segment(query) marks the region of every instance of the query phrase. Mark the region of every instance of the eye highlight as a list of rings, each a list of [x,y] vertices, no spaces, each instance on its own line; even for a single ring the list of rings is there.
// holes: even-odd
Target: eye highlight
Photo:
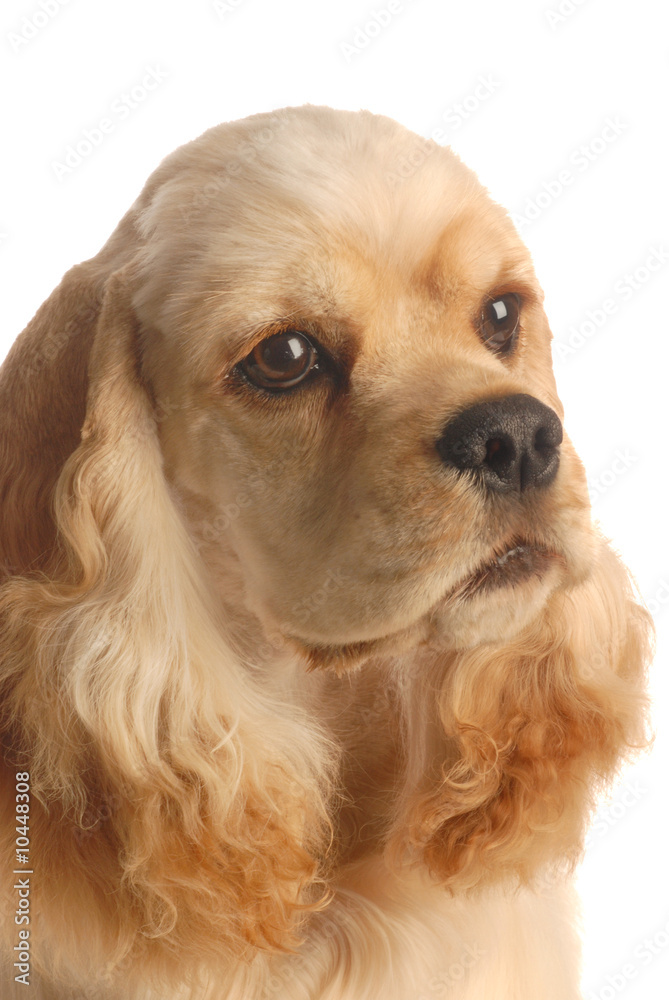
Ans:
[[[250,382],[259,387],[272,390],[288,389],[300,384],[318,367],[319,354],[316,348],[308,336],[300,331],[290,329],[273,335],[259,342],[252,351],[238,366],[241,371]]]
[[[520,297],[514,293],[507,293],[490,299],[484,303],[481,313],[479,331],[479,335],[484,345],[496,354],[505,355],[510,354],[516,343],[520,317]]]

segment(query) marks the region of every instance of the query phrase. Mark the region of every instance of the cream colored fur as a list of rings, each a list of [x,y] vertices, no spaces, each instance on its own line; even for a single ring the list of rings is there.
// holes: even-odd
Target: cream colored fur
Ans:
[[[1,471],[0,722],[3,750],[0,832],[3,996],[82,1000],[574,1000],[579,997],[576,906],[568,884],[597,794],[646,737],[644,684],[651,630],[620,561],[592,525],[584,471],[566,436],[553,485],[520,500],[494,499],[442,466],[433,445],[450,419],[476,401],[526,392],[562,415],[551,367],[550,334],[531,260],[506,215],[455,156],[385,118],[306,106],[218,126],[164,160],[99,256],[72,269],[15,344],[0,374]],[[339,370],[283,397],[245,386],[237,367],[259,340],[288,327],[312,333],[338,359]],[[16,772],[30,772],[31,989],[13,983]],[[522,583],[463,597],[463,582],[519,536],[556,554],[549,570]],[[475,321],[482,299],[504,289],[522,296],[522,324],[518,352],[503,360],[480,343]]]

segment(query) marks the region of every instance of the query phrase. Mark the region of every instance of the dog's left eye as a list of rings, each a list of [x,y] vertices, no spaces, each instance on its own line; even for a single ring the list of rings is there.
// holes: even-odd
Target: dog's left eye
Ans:
[[[497,297],[489,299],[482,308],[479,332],[482,340],[486,347],[498,354],[509,354],[515,345],[520,317],[520,297],[514,293],[508,293]]]
[[[259,387],[278,390],[290,388],[302,382],[318,365],[318,353],[312,342],[304,333],[294,330],[287,330],[269,337],[259,342],[252,351],[240,364],[240,368],[248,380]]]

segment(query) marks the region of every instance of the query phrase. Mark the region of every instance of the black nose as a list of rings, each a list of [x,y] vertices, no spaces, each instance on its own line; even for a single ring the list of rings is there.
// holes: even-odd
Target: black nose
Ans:
[[[445,464],[462,471],[469,470],[478,474],[489,488],[498,491],[521,491],[547,486],[554,480],[559,464],[559,446],[562,440],[562,425],[556,413],[537,399],[527,394],[516,394],[486,402],[480,402],[463,411],[450,422],[436,444],[437,450]]]

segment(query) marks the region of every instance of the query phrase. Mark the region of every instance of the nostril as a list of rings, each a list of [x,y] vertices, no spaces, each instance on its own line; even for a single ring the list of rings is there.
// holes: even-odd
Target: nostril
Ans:
[[[484,461],[482,465],[489,467],[498,474],[502,473],[511,466],[516,459],[517,455],[516,448],[512,439],[508,436],[500,436],[490,437],[486,443],[486,452]]]
[[[505,449],[505,443],[499,438],[493,438],[487,442],[486,458],[486,462],[490,462],[494,456]]]
[[[469,470],[477,474],[488,487],[494,490],[523,492],[528,489],[548,486],[554,479],[559,465],[559,446],[562,440],[562,425],[556,413],[547,406],[528,394],[515,394],[509,396],[475,404],[462,412],[451,420],[436,443],[436,448],[444,464],[462,472]]]
[[[537,429],[534,440],[534,449],[542,454],[555,451],[557,447],[561,444],[563,436],[561,424],[557,418],[549,423],[543,424]]]

